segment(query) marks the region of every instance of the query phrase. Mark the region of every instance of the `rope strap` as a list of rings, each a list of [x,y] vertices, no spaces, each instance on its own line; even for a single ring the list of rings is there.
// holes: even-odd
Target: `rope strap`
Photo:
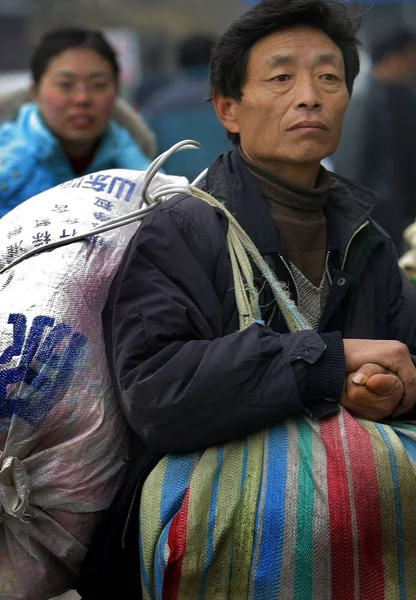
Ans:
[[[228,249],[231,262],[239,317],[239,323],[240,329],[244,329],[253,323],[261,321],[259,306],[259,295],[254,283],[254,278],[250,260],[256,265],[270,286],[279,309],[287,324],[291,333],[304,330],[311,330],[312,328],[299,312],[295,304],[290,298],[252,241],[233,216],[222,203],[218,201],[206,192],[191,185],[189,189],[192,195],[204,201],[213,207],[221,209],[229,223],[227,238]]]

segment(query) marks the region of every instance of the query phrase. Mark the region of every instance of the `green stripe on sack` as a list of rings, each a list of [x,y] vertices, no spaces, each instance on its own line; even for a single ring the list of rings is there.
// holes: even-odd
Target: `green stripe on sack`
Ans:
[[[156,546],[160,535],[161,527],[160,511],[161,505],[161,499],[160,490],[162,489],[164,477],[169,460],[169,457],[164,457],[150,474],[146,480],[142,492],[142,499],[140,509],[140,522],[146,524],[146,527],[141,527],[141,539],[143,555],[144,569],[155,598],[156,596],[153,559]],[[144,600],[152,600],[152,596],[150,596],[143,585],[143,596]]]
[[[264,431],[257,433],[248,438],[246,475],[236,517],[236,529],[234,535],[234,549],[232,571],[228,600],[241,600],[248,597],[250,578],[250,567],[254,543],[256,518],[263,463],[263,445]]]
[[[314,484],[312,475],[313,467],[313,433],[311,428],[305,420],[298,419],[298,443],[300,459],[300,465],[298,479],[298,499],[296,545],[295,570],[294,600],[308,600],[312,599],[313,584],[313,522],[314,500]]]
[[[224,448],[224,463],[228,467],[222,470],[220,477],[217,504],[214,535],[215,560],[210,565],[207,579],[206,588],[209,592],[206,597],[213,598],[228,598],[233,560],[234,534],[237,527],[237,519],[239,503],[241,497],[244,448],[240,441],[228,444]]]

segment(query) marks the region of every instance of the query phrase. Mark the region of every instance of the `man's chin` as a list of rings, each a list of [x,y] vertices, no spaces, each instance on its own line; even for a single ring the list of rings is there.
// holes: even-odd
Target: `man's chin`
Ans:
[[[296,152],[294,152],[292,159],[294,163],[300,164],[311,163],[319,163],[326,158],[331,155],[336,151],[331,148],[325,147],[326,148],[318,147],[309,147],[304,148],[297,148]]]

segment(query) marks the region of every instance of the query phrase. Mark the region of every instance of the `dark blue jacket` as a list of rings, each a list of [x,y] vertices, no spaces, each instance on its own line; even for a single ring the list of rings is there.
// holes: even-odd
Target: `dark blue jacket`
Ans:
[[[99,592],[84,593],[88,588],[88,578],[98,566],[108,591],[111,587],[103,558],[106,546],[114,562],[128,565],[132,581],[124,592],[126,598],[138,584],[137,513],[141,484],[149,470],[163,453],[186,452],[232,440],[302,412],[318,419],[338,410],[337,400],[341,393],[345,376],[342,337],[401,340],[416,352],[416,293],[397,266],[397,257],[390,238],[369,218],[375,197],[371,192],[335,176],[326,206],[328,228],[327,272],[332,284],[319,331],[290,334],[278,312],[273,316],[270,292],[258,279],[263,318],[271,327],[255,324],[239,332],[231,268],[226,245],[227,223],[222,212],[188,196],[177,196],[155,210],[145,219],[126,252],[111,291],[103,317],[108,357],[114,384],[127,419],[137,436],[125,487],[119,494],[87,557],[84,568],[85,582],[81,588],[85,598],[98,598]],[[296,290],[285,260],[285,252],[265,202],[235,150],[219,158],[209,170],[204,187],[227,206],[250,236],[279,278],[287,282],[296,301]],[[125,551],[121,551],[121,532],[124,528]],[[125,528],[127,512],[131,518]],[[115,559],[115,546],[120,551]]]

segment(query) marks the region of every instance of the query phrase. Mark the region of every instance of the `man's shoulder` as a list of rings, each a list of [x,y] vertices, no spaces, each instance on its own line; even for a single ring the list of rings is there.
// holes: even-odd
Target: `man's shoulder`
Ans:
[[[177,217],[186,219],[197,224],[203,224],[206,228],[218,224],[219,218],[223,213],[219,207],[217,208],[212,206],[200,198],[187,193],[177,194],[160,205],[156,210],[169,215],[177,221]]]
[[[225,235],[227,228],[226,218],[220,208],[214,208],[201,199],[186,193],[181,193],[175,195],[158,206],[144,219],[141,227],[138,231],[137,236],[143,235],[146,229],[150,228],[153,241],[157,243],[159,236],[173,240],[173,230],[186,239],[190,236],[198,238],[203,244],[211,248],[221,246],[225,243]]]

